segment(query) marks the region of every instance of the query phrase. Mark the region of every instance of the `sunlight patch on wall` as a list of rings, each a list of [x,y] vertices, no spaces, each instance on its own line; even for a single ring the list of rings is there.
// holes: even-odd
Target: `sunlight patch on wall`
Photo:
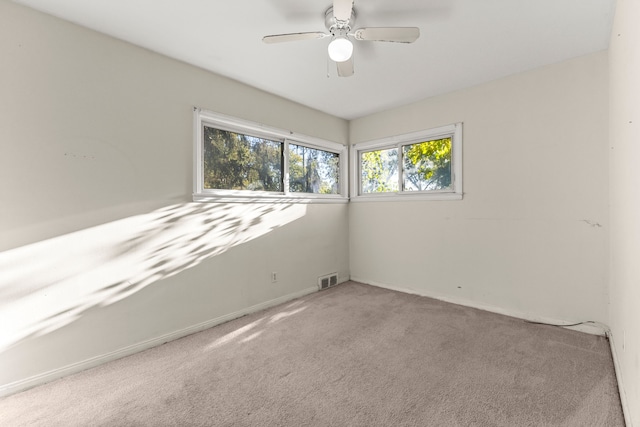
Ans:
[[[74,321],[89,309],[115,303],[158,281],[175,275],[231,248],[261,236],[302,217],[306,214],[306,206],[302,204],[274,203],[270,204],[208,204],[187,203],[168,206],[150,213],[131,217],[50,239],[0,253],[0,352],[28,337],[43,335]]]

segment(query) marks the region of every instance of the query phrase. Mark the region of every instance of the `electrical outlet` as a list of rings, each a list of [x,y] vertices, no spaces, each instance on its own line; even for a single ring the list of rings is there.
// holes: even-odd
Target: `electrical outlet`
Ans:
[[[272,272],[271,275],[271,282],[273,283],[277,282],[277,272]]]

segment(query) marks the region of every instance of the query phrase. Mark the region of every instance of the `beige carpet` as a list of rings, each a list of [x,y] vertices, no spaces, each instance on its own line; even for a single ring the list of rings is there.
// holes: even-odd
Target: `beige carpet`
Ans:
[[[31,390],[0,400],[0,426],[535,426],[624,426],[607,339],[554,327],[530,324],[517,319],[351,282],[300,299]]]

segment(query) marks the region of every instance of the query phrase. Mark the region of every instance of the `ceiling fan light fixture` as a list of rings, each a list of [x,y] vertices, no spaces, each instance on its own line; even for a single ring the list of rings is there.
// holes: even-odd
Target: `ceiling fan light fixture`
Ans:
[[[335,38],[328,44],[328,52],[330,59],[336,62],[343,62],[347,61],[351,58],[353,51],[353,46],[352,42],[345,37],[341,36]]]

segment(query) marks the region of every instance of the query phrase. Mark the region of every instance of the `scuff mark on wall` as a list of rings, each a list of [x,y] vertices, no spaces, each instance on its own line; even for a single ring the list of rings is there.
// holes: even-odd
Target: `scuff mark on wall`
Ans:
[[[594,228],[601,228],[602,226],[600,223],[584,219],[580,221],[582,221],[583,222]]]

